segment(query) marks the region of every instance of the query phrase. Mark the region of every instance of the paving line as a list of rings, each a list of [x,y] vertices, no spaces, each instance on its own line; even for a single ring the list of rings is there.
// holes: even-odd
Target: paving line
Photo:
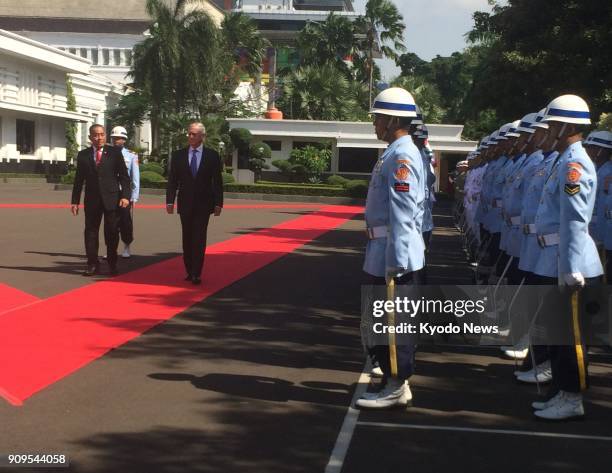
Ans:
[[[345,415],[344,419],[329,460],[324,473],[340,473],[342,469],[344,462],[347,453],[357,424],[360,411],[354,407],[356,402],[366,390],[370,380],[371,364],[367,362],[358,380],[358,384],[355,390],[353,397]]]
[[[563,438],[566,439],[592,440],[612,442],[612,437],[574,434],[568,434],[549,432],[544,432],[517,430],[495,429],[442,426],[411,424],[388,423],[378,422],[357,422],[357,425],[367,427],[375,427],[401,429],[432,430],[458,432],[485,433],[507,435],[514,435],[536,437]]]

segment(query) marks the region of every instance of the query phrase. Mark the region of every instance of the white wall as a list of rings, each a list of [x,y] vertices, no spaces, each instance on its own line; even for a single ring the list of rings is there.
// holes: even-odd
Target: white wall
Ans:
[[[14,160],[65,161],[66,157],[64,119],[58,118],[38,116],[30,114],[6,111],[0,111],[0,118],[1,123],[0,132],[0,160],[5,161]],[[25,155],[18,153],[16,143],[16,119],[21,119],[34,121],[35,133],[34,143],[35,147],[34,153]]]

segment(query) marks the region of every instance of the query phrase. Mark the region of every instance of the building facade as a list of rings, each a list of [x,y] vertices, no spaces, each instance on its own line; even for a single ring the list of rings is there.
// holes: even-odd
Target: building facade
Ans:
[[[310,144],[328,143],[332,150],[332,159],[329,173],[355,178],[368,178],[376,161],[388,145],[377,139],[372,124],[368,122],[349,122],[302,120],[277,120],[228,118],[230,129],[239,128],[248,129],[256,141],[262,141],[269,145],[272,150],[272,157],[268,163],[273,171],[278,171],[270,162],[280,159],[289,159],[292,150]],[[428,124],[429,143],[434,151],[436,166],[436,191],[447,191],[448,174],[454,170],[457,163],[465,158],[468,153],[476,149],[477,142],[461,140],[463,125]],[[234,156],[233,170],[237,170],[237,156]]]

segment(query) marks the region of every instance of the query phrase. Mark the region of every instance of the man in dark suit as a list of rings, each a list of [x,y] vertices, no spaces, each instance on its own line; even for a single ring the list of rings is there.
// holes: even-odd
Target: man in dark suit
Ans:
[[[188,129],[188,147],[172,153],[171,159],[168,171],[168,180],[166,198],[166,209],[168,214],[172,214],[174,210],[174,203],[178,190],[178,212],[180,216],[182,228],[182,236],[183,256],[186,273],[185,281],[191,280],[193,284],[200,284],[204,260],[208,222],[211,214],[217,216],[221,214],[223,203],[222,162],[218,153],[211,149],[204,147],[205,135],[205,129],[203,123],[191,123]]]
[[[74,216],[78,215],[82,187],[85,182],[85,197],[84,201],[85,219],[85,230],[84,234],[87,259],[87,269],[83,275],[90,276],[99,273],[98,249],[99,245],[99,226],[104,215],[104,235],[107,248],[107,259],[111,275],[117,275],[117,250],[119,241],[118,226],[119,215],[118,211],[119,207],[126,208],[129,204],[131,185],[126,166],[120,149],[106,144],[106,133],[103,125],[95,124],[89,128],[89,136],[92,146],[79,152],[77,156],[77,168],[73,187],[71,211]]]

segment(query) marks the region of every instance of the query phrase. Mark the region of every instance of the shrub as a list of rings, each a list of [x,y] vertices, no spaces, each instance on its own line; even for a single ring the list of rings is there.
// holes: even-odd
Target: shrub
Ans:
[[[164,174],[164,169],[160,164],[152,162],[148,162],[150,163],[142,164],[140,165],[140,169],[141,173],[144,172],[153,172],[157,174],[162,175]]]
[[[235,179],[233,175],[225,172],[223,172],[222,175],[222,180],[224,185],[230,184],[235,182]]]
[[[145,171],[140,173],[140,181],[141,187],[146,188],[146,187],[153,188],[161,188],[165,187],[166,182],[165,178],[161,175],[152,171]]]
[[[368,181],[362,180],[349,180],[344,186],[349,196],[356,198],[364,198],[367,196],[368,186]]]
[[[288,195],[319,196],[332,196],[341,197],[346,196],[346,191],[343,189],[325,187],[309,186],[302,186],[262,184],[227,184],[224,189],[227,192],[239,192],[252,193],[271,194]]]
[[[332,175],[327,178],[326,182],[331,185],[343,186],[344,187],[349,181],[349,179],[347,179],[341,176],[337,175]]]
[[[260,142],[251,144],[249,151],[249,169],[254,172],[256,180],[259,180],[261,177],[261,173],[262,169],[269,169],[269,166],[266,162],[266,160],[271,158],[271,148],[267,144]]]
[[[61,183],[64,184],[73,184],[74,182],[76,172],[75,170],[71,170],[66,174],[61,177]]]
[[[292,164],[296,166],[298,165],[302,167],[299,171],[295,168],[292,170],[299,175],[302,173],[304,179],[313,179],[318,180],[324,171],[328,169],[330,165],[332,155],[331,150],[326,148],[322,149],[310,145],[300,149],[294,149],[291,153],[288,161]]]

